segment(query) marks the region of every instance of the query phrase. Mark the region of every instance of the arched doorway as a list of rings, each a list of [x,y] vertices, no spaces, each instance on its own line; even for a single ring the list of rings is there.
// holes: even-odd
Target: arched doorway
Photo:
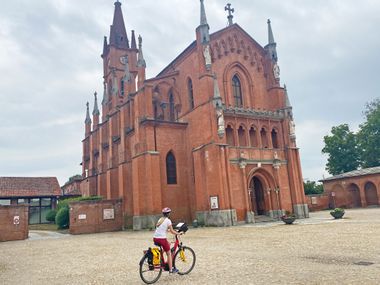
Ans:
[[[351,207],[355,208],[358,207],[362,207],[359,188],[355,183],[354,185],[353,183],[349,185],[347,189],[348,189],[349,197],[350,201],[348,206]]]
[[[371,182],[367,182],[365,185],[365,197],[367,205],[367,206],[378,205],[378,199],[376,186]]]
[[[347,207],[347,202],[348,198],[347,198],[343,188],[340,184],[337,184],[333,186],[332,191],[330,195],[330,203],[329,207],[331,208],[340,207]]]
[[[266,208],[264,192],[264,188],[262,183],[259,178],[255,177],[253,177],[250,182],[251,198],[252,210],[255,214],[256,215],[262,215],[266,214]]]

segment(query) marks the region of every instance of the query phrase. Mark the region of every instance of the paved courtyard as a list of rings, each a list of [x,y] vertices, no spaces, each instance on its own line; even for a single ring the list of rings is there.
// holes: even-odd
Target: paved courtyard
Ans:
[[[333,220],[327,211],[312,213],[310,219],[298,220],[295,225],[285,225],[280,222],[247,225],[225,228],[204,228],[190,229],[183,239],[184,243],[192,247],[197,255],[197,262],[193,272],[186,276],[171,276],[165,271],[157,284],[336,284],[380,284],[380,208],[347,210],[343,220]],[[33,231],[29,240],[0,243],[0,284],[142,284],[138,271],[138,263],[142,255],[142,250],[150,246],[152,232],[147,231],[135,232],[130,231],[76,236],[44,233]]]

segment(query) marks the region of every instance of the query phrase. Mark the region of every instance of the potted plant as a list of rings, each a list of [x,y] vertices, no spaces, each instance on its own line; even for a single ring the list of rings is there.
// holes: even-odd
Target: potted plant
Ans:
[[[296,217],[294,213],[289,213],[291,212],[287,211],[286,210],[285,215],[281,216],[281,220],[286,224],[291,224],[295,221]]]
[[[339,219],[343,217],[345,213],[345,210],[341,208],[335,208],[334,210],[329,213],[336,219]]]

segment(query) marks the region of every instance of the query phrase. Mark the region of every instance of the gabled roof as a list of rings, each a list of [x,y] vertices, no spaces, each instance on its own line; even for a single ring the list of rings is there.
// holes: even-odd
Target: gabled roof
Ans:
[[[380,174],[380,166],[376,167],[361,169],[348,172],[337,175],[324,179],[320,180],[321,182],[326,181],[353,177],[369,175],[376,174]]]
[[[59,185],[58,181],[56,177],[0,177],[0,197],[28,197],[57,196],[61,196],[61,189]]]
[[[263,53],[265,52],[264,48],[255,40],[243,29],[237,24],[236,23],[232,25],[215,32],[210,35],[210,37],[211,41],[217,37],[221,34],[228,30],[238,29],[240,31],[250,39],[259,50]],[[192,50],[192,49],[196,47],[196,41],[194,41],[182,52],[169,64],[155,77],[158,77],[162,75],[166,72],[180,59],[188,52]]]

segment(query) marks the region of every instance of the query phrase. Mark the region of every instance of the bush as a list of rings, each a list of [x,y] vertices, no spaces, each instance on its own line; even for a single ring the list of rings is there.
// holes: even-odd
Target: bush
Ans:
[[[55,222],[57,225],[59,230],[60,229],[65,229],[69,227],[69,208],[67,207],[62,207],[57,213],[55,218]]]
[[[329,213],[336,219],[338,219],[342,218],[345,213],[345,210],[341,208],[335,208],[334,210]]]
[[[55,219],[57,212],[56,210],[50,210],[46,215],[46,220],[50,222],[55,222]]]

